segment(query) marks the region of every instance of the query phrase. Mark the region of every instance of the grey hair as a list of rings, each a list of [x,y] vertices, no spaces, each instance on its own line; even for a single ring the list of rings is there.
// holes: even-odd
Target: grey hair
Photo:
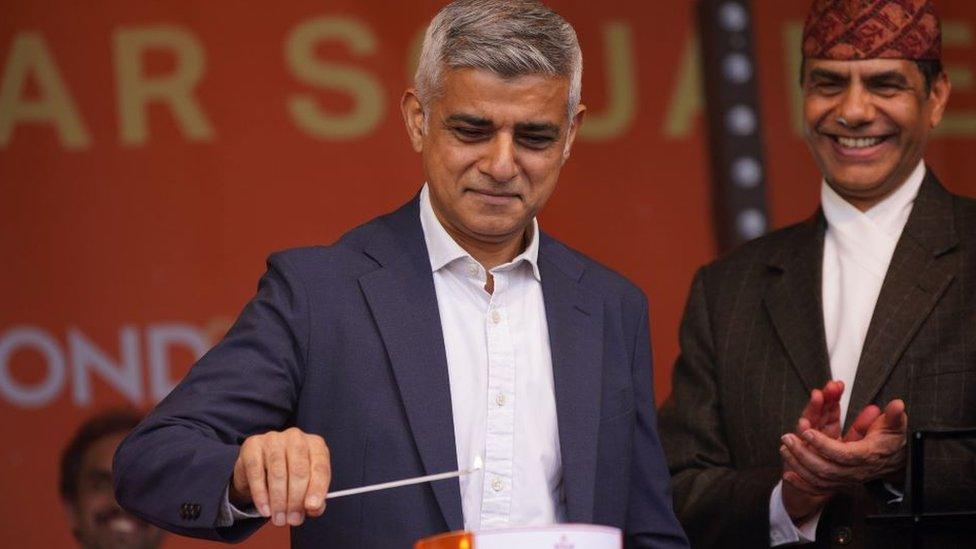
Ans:
[[[456,0],[441,9],[427,28],[415,77],[415,86],[419,100],[425,105],[440,94],[444,67],[451,69],[470,68],[486,70],[505,78],[527,75],[542,75],[568,78],[570,83],[567,104],[568,117],[574,116],[581,99],[582,55],[574,28],[559,15],[536,0]]]

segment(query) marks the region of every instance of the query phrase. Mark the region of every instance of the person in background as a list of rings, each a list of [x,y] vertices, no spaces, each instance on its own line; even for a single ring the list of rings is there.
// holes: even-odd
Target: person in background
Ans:
[[[806,142],[822,174],[820,209],[808,220],[757,239],[700,270],[694,279],[680,334],[681,353],[673,373],[673,393],[661,410],[661,432],[674,482],[676,510],[694,547],[761,547],[799,543],[894,548],[910,543],[911,537],[899,529],[868,526],[864,516],[900,506],[906,482],[907,435],[912,429],[976,427],[976,201],[949,193],[922,159],[926,144],[942,118],[952,88],[941,63],[941,25],[930,0],[817,0],[812,6],[804,28],[802,84]],[[934,509],[971,506],[976,487],[976,456],[971,445],[947,443],[927,457],[926,499]],[[961,540],[943,528],[944,543]]]
[[[113,491],[112,458],[120,442],[142,419],[142,415],[130,410],[110,410],[94,416],[84,422],[76,432],[62,453],[60,465],[59,491],[72,532],[81,547],[88,549],[152,549],[160,546],[165,532],[123,510],[116,501]]]

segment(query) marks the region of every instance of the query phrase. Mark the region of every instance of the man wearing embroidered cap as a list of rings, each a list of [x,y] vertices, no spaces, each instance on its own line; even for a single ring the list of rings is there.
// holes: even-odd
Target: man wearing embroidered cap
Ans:
[[[922,161],[925,144],[942,117],[952,88],[941,66],[941,22],[931,0],[816,0],[808,14],[802,43],[805,138],[823,177],[820,210],[807,221],[770,234],[701,269],[695,278],[681,330],[681,354],[673,375],[673,394],[661,411],[661,431],[675,483],[675,508],[694,546],[763,546],[813,542],[819,545],[898,546],[909,542],[905,532],[868,527],[864,516],[900,506],[906,480],[906,437],[909,430],[975,426],[976,414],[976,202],[948,193]],[[926,483],[927,502],[937,509],[967,504],[976,489],[973,448],[947,445],[932,459]]]

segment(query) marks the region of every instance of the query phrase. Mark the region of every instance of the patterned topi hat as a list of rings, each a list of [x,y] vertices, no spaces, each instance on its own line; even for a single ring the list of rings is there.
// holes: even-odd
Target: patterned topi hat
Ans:
[[[802,47],[804,57],[809,59],[852,60],[877,59],[935,60],[941,59],[941,26],[939,17],[931,0],[815,0],[809,12],[804,29]]]

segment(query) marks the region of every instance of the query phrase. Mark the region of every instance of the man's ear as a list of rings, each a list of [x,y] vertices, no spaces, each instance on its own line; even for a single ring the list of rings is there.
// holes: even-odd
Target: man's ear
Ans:
[[[563,163],[569,158],[571,149],[575,141],[578,131],[582,124],[585,116],[586,106],[582,104],[578,105],[578,106],[575,114],[570,121],[570,126],[567,133],[566,142],[563,153]]]
[[[951,83],[947,74],[943,71],[933,80],[929,96],[929,100],[934,102],[930,118],[930,125],[933,129],[940,123],[944,114],[951,92]]]
[[[411,88],[405,91],[401,101],[401,110],[407,132],[414,150],[419,153],[423,151],[423,140],[427,124],[425,111],[415,89]]]

